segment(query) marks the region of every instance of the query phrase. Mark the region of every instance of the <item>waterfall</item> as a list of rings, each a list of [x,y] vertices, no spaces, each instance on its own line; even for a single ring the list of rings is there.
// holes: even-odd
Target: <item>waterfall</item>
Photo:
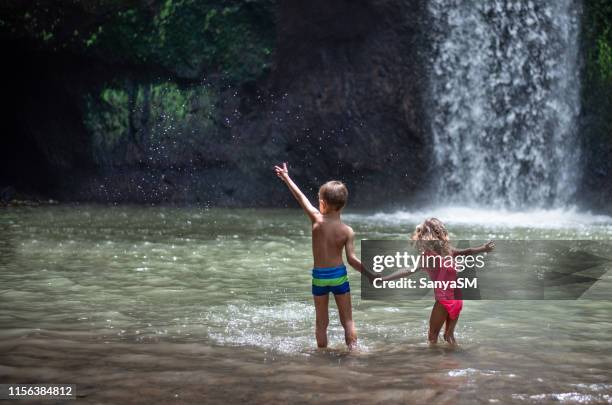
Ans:
[[[576,121],[579,111],[579,82],[578,45],[580,6],[576,0],[533,1],[525,0],[429,0],[429,12],[431,16],[432,51],[430,84],[431,98],[430,118],[436,167],[435,177],[438,181],[438,200],[469,205],[489,205],[508,208],[543,207],[562,206],[570,201],[579,178],[579,145],[576,132]]]

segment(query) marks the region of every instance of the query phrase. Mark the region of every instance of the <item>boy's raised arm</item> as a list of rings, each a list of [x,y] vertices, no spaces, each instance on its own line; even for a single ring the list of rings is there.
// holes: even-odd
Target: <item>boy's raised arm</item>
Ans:
[[[304,210],[313,223],[320,216],[320,212],[311,204],[307,197],[303,194],[299,188],[293,181],[289,176],[288,172],[287,163],[283,163],[282,167],[278,166],[274,167],[276,175],[284,181],[293,195],[300,205]]]

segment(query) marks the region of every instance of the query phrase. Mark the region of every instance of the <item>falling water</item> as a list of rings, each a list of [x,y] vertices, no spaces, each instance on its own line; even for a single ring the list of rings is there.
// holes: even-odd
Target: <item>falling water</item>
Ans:
[[[576,137],[576,120],[579,110],[578,48],[579,15],[580,7],[576,0],[534,1],[508,0],[431,0],[429,6],[432,20],[433,50],[431,76],[432,112],[431,121],[441,199],[456,203],[514,208],[564,206],[575,191],[578,176],[579,146]]]

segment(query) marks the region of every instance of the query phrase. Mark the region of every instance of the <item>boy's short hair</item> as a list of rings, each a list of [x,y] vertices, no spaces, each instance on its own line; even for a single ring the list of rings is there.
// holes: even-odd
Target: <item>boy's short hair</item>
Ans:
[[[327,203],[331,207],[336,210],[342,209],[346,204],[348,197],[348,190],[344,183],[336,180],[332,180],[327,182],[320,187],[319,192],[319,198]]]

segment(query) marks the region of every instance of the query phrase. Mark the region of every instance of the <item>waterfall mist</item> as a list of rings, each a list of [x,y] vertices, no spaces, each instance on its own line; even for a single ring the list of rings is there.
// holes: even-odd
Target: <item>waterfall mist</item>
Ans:
[[[432,106],[430,119],[433,138],[438,191],[437,201],[467,205],[490,205],[501,208],[560,207],[571,201],[580,173],[578,161],[580,152],[575,123],[580,109],[578,47],[580,5],[578,0],[560,0],[552,2],[520,1],[515,0],[465,1],[430,0],[429,6],[433,44],[430,81]]]

